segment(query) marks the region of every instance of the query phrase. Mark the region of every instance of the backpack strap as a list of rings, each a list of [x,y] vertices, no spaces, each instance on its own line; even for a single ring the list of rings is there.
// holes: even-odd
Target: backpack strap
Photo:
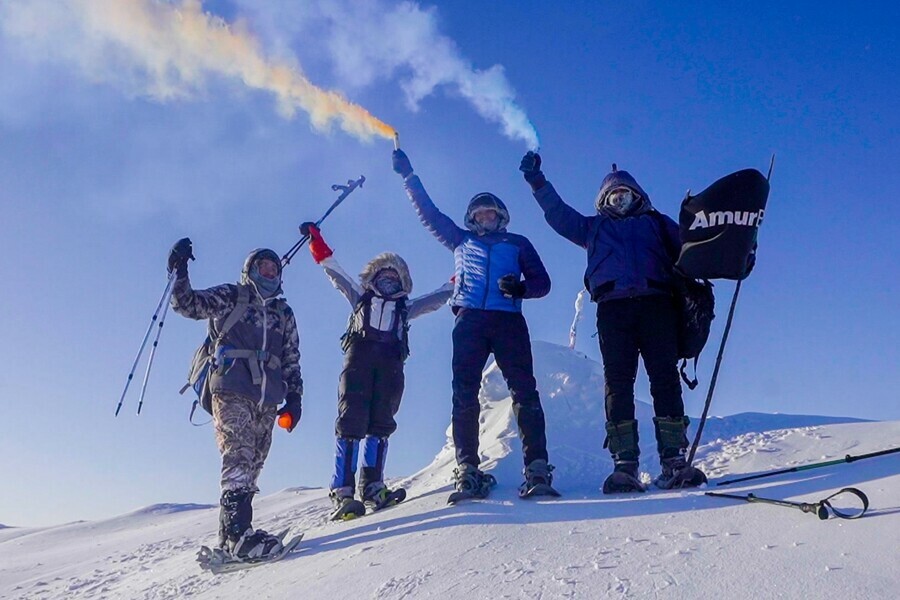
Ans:
[[[235,306],[223,324],[220,332],[214,338],[216,347],[222,342],[230,330],[244,315],[250,303],[249,291],[247,287],[243,285],[238,285],[238,297]],[[212,326],[212,320],[209,325]]]
[[[681,378],[690,390],[694,390],[698,385],[697,368],[698,357],[693,357],[693,365],[694,375],[692,379],[688,377],[685,371],[688,363],[688,359],[683,359],[679,370]]]

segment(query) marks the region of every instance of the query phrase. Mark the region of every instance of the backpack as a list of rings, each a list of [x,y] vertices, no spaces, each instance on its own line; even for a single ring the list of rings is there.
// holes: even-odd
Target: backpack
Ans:
[[[698,280],[684,275],[674,264],[680,253],[674,241],[668,235],[665,221],[661,213],[654,210],[649,213],[658,223],[662,240],[673,263],[670,272],[673,279],[673,292],[679,315],[678,348],[678,356],[682,361],[679,371],[682,379],[691,391],[699,385],[696,373],[699,356],[709,338],[711,323],[714,318],[715,300],[712,283],[706,279]],[[694,377],[690,380],[685,371],[689,359],[694,361]]]
[[[205,340],[196,350],[192,360],[187,382],[178,393],[183,395],[188,388],[192,388],[197,395],[192,405],[189,420],[194,424],[192,418],[198,404],[208,413],[212,416],[212,394],[210,389],[209,376],[211,368],[216,368],[216,357],[219,347],[232,327],[243,317],[250,303],[249,291],[244,285],[239,285],[237,301],[234,308],[223,324],[220,332],[215,332],[213,319],[208,320],[208,334]]]

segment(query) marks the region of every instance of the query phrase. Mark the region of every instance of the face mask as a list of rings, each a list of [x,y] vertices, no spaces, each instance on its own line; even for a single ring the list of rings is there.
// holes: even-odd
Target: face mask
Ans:
[[[610,192],[607,196],[604,204],[617,214],[625,216],[636,202],[638,198],[631,189],[624,188],[619,188]]]
[[[373,282],[374,287],[380,295],[387,297],[393,296],[402,291],[402,283],[397,275],[390,273],[380,272],[375,278]]]
[[[255,264],[250,268],[249,277],[255,285],[259,293],[265,298],[271,297],[277,293],[281,285],[280,277],[277,276],[272,279],[267,278],[261,275],[257,264]]]

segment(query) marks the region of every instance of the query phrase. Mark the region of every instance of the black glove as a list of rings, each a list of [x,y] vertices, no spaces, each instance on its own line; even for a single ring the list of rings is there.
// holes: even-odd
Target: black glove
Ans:
[[[526,286],[524,282],[519,280],[518,275],[508,274],[498,279],[498,286],[503,295],[508,298],[523,298],[526,292]]]
[[[398,149],[393,151],[392,158],[392,166],[393,170],[405,179],[413,173],[413,169],[407,156],[402,150]]]
[[[542,163],[540,155],[532,151],[528,151],[521,160],[519,170],[523,172],[525,180],[529,183],[533,190],[538,190],[546,184],[546,179],[540,168]]]
[[[311,228],[316,228],[315,222],[305,222],[300,225],[299,229],[302,236],[310,236],[310,232]]]
[[[188,238],[182,238],[173,246],[169,254],[167,269],[169,273],[176,272],[178,276],[183,276],[187,274],[187,264],[188,260],[196,260],[192,253],[192,241]]]
[[[284,428],[290,433],[298,424],[301,418],[302,411],[301,396],[298,392],[291,392],[286,395],[285,403],[277,412],[278,417],[285,415],[289,415],[291,419],[291,422],[289,426]],[[279,424],[281,424],[281,420],[279,418]]]

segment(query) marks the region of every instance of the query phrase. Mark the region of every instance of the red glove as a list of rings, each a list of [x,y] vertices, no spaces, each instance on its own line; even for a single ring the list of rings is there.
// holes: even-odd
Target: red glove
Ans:
[[[301,224],[300,228],[301,234],[310,236],[309,249],[314,260],[317,264],[329,257],[333,255],[333,251],[326,243],[319,230],[314,223],[309,222]]]

